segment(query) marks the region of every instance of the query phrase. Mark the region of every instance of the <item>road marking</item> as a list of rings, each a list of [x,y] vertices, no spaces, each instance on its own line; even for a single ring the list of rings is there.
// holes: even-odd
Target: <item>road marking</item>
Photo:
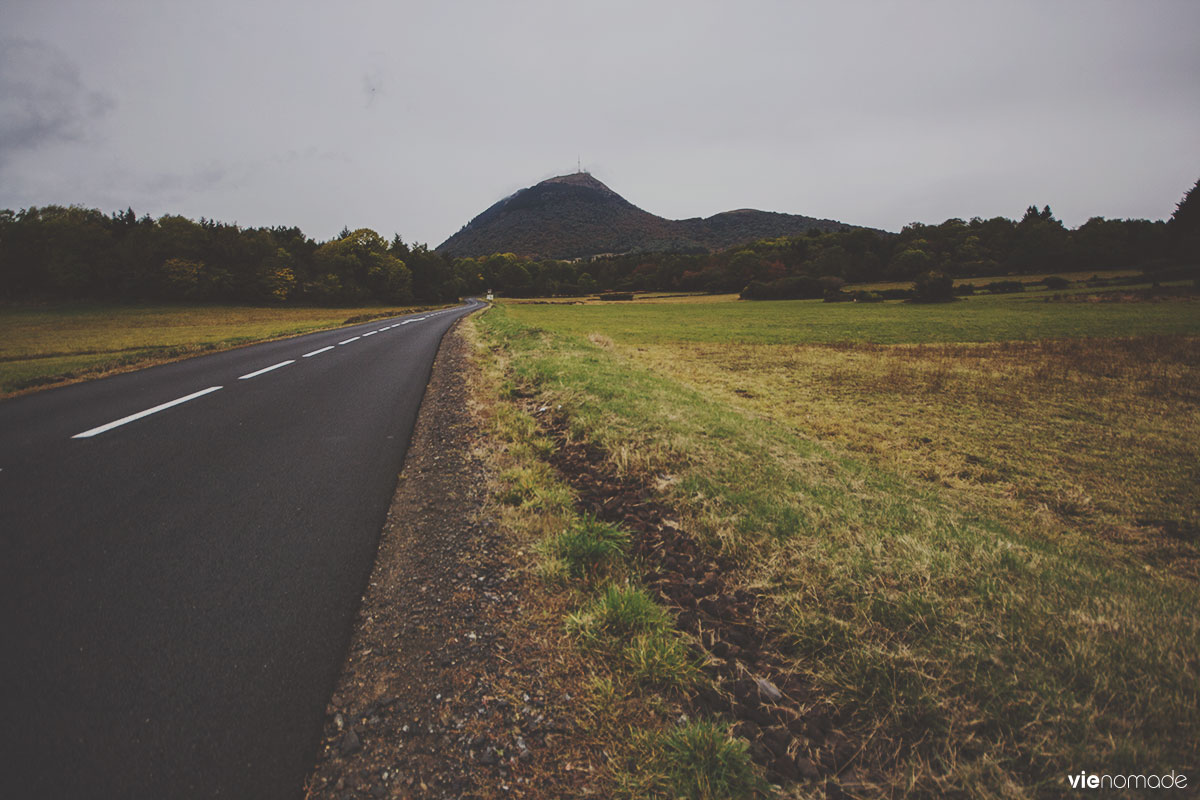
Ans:
[[[410,320],[405,320],[399,324],[404,325],[405,325],[410,323],[416,320],[414,320],[408,319]]]
[[[360,336],[356,336],[352,338],[338,343],[340,345],[345,345],[351,343],[360,339]]]
[[[363,334],[363,338],[367,337],[368,336],[374,335],[380,331],[372,331]]]
[[[97,435],[142,418],[222,389],[222,386],[214,386],[134,414],[106,424],[75,435],[70,438],[87,438]]]
[[[296,362],[293,360],[288,360],[239,377],[239,380],[247,380]]]
[[[303,355],[302,358],[307,358],[326,352],[335,348],[336,347],[331,345],[311,352]]]

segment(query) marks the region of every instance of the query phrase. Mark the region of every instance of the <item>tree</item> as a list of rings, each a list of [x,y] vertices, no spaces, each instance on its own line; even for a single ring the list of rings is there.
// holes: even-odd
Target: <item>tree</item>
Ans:
[[[1167,225],[1168,236],[1173,256],[1184,263],[1195,264],[1200,263],[1200,181],[1199,179],[1178,204]]]
[[[911,247],[897,254],[891,261],[886,272],[888,277],[897,280],[912,279],[916,276],[929,271],[933,263],[932,259],[926,251],[917,247]]]
[[[1066,230],[1060,221],[1054,218],[1050,208],[1047,204],[1040,212],[1036,206],[1030,206],[1016,228],[1012,247],[1008,257],[1007,269],[1014,272],[1029,272],[1056,271],[1070,260],[1070,240]]]
[[[278,247],[274,254],[263,262],[256,276],[256,290],[257,298],[271,303],[282,303],[286,301],[295,289],[297,281],[295,274],[289,265],[291,258],[287,250]]]
[[[312,290],[323,303],[350,303],[370,301],[396,303],[409,302],[412,297],[412,276],[405,263],[389,253],[388,245],[373,229],[361,228],[320,246],[314,254],[314,263],[324,276],[313,283]]]
[[[201,262],[177,258],[170,258],[163,262],[160,272],[160,284],[162,293],[165,299],[176,300],[194,300],[201,298],[201,274],[205,265]]]

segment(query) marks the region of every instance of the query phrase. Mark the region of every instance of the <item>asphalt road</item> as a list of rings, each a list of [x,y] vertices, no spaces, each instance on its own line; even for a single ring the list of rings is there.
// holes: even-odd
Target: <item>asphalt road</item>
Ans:
[[[233,350],[0,402],[0,648],[4,674],[0,683],[0,798],[298,798],[313,762],[327,701],[341,667],[356,611],[439,342],[453,321],[479,306],[473,303],[453,309],[392,319]]]

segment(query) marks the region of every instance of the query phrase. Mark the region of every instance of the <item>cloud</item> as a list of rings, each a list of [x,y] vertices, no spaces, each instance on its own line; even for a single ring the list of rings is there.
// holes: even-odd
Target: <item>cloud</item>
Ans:
[[[107,94],[90,89],[84,84],[78,67],[56,48],[41,42],[16,38],[0,38],[0,169],[20,154],[54,142],[85,140],[94,124],[116,105]]]

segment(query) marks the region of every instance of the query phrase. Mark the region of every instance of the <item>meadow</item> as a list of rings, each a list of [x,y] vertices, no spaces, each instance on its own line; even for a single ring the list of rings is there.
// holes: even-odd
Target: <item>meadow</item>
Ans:
[[[288,308],[233,306],[52,304],[0,306],[0,397],[47,385],[88,378],[206,352],[331,328],[356,320],[399,314],[418,309],[364,308]]]
[[[1032,797],[1065,795],[1069,771],[1180,772],[1200,777],[1194,742],[1200,741],[1200,588],[1200,319],[1195,302],[1063,303],[1032,294],[984,296],[946,305],[702,301],[571,305],[510,303],[492,310],[477,323],[482,341],[499,357],[512,393],[564,411],[576,436],[598,443],[626,474],[643,476],[710,549],[741,565],[735,580],[759,598],[762,622],[785,635],[793,668],[854,721],[863,773],[884,777],[870,791],[892,796]]]

